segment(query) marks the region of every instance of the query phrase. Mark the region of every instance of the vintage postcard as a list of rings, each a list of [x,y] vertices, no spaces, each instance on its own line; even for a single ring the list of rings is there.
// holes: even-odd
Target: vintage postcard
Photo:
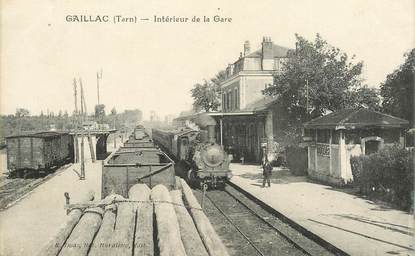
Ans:
[[[0,0],[0,255],[151,255],[238,256],[247,255],[415,255],[414,241],[415,85],[415,2],[411,0],[331,1],[327,0],[199,1],[182,0],[166,1],[105,1]]]

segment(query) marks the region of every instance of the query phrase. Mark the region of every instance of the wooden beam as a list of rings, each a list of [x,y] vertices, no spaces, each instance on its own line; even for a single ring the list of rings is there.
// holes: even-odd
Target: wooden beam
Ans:
[[[116,208],[114,204],[107,206],[105,210],[101,226],[94,240],[89,253],[87,254],[90,256],[106,256],[112,254],[108,254],[109,250],[108,249],[111,245],[110,240],[113,235],[114,228],[116,217]]]
[[[71,234],[65,243],[62,249],[59,254],[59,256],[86,256],[91,246],[96,233],[100,227],[102,220],[103,210],[99,207],[87,209],[73,230]]]
[[[177,216],[180,229],[181,239],[185,248],[187,254],[194,256],[209,256],[209,255],[203,243],[191,216],[190,215],[185,206],[182,199],[182,194],[181,190],[174,190],[170,192],[172,199],[174,203],[174,208]]]
[[[210,256],[227,256],[229,255],[222,241],[217,234],[213,228],[209,220],[202,210],[200,205],[187,184],[183,179],[180,179],[184,196],[184,198],[190,208],[190,213],[192,216],[200,236]]]
[[[130,188],[129,192],[128,192],[130,200],[139,201],[146,201],[143,203],[137,203],[137,214],[135,226],[136,226],[135,234],[134,247],[134,256],[154,256],[153,227],[153,205],[150,201],[150,195],[151,191],[147,185],[143,184],[136,184]]]
[[[56,256],[61,250],[65,242],[72,232],[74,228],[78,223],[82,215],[82,209],[72,209],[69,213],[63,225],[59,229],[59,230],[48,242],[40,251],[38,254],[40,256]],[[94,196],[90,193],[85,194],[85,198],[81,199],[81,201],[88,201],[93,200]]]
[[[172,255],[181,256],[187,255],[186,254],[181,238],[177,216],[174,209],[170,195],[166,187],[162,185],[157,185],[152,189],[151,194],[151,199],[155,202],[154,207],[155,214],[157,223],[157,236],[158,240],[157,242],[160,256],[168,256]]]

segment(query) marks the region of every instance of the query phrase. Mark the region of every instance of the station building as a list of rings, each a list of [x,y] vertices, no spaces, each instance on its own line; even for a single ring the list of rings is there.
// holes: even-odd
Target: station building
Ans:
[[[312,120],[304,124],[304,135],[303,139],[308,148],[308,175],[316,179],[329,183],[338,185],[350,183],[353,179],[350,161],[351,156],[371,154],[386,146],[397,145],[404,147],[405,143],[405,130],[409,127],[409,122],[403,119],[367,109],[362,108],[360,109],[346,109],[329,114]]]
[[[221,92],[222,112],[213,114],[222,126],[222,141],[226,148],[230,151],[238,158],[243,157],[245,161],[260,162],[263,156],[262,145],[266,147],[269,158],[274,159],[273,153],[275,150],[275,139],[278,135],[278,131],[285,125],[285,117],[278,107],[279,103],[277,98],[269,96],[264,96],[262,92],[266,87],[273,84],[273,80],[274,74],[281,72],[282,65],[287,60],[289,48],[284,47],[274,44],[270,37],[264,37],[260,48],[253,51],[251,51],[250,41],[246,41],[243,46],[243,52],[237,60],[226,68],[226,78],[221,84]]]
[[[287,60],[289,48],[284,47],[274,44],[270,38],[264,36],[260,48],[252,52],[249,40],[244,42],[243,48],[243,52],[237,60],[226,67],[226,78],[221,84],[221,100],[222,110],[219,112],[212,112],[207,114],[214,117],[217,122],[217,141],[223,145],[227,151],[231,153],[239,160],[242,156],[245,161],[254,162],[260,162],[263,156],[262,146],[266,146],[269,158],[273,159],[273,153],[275,142],[275,138],[285,123],[285,119],[284,114],[279,111],[277,98],[269,96],[264,96],[262,92],[266,87],[273,84],[273,77],[275,73],[281,72],[282,64]],[[185,120],[189,117],[184,116],[176,119],[175,121]]]

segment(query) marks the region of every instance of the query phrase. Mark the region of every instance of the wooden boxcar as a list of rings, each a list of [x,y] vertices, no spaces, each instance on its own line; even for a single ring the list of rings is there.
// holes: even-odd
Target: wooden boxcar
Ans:
[[[168,130],[152,129],[152,135],[155,142],[163,148],[167,154],[171,154],[175,160],[188,160],[187,158],[190,145],[191,142],[195,140],[198,136],[202,132],[189,129],[173,130]]]
[[[104,198],[108,195],[114,193],[121,195],[127,198],[129,189],[134,185],[138,183],[142,183],[146,184],[151,188],[161,183],[171,189],[175,186],[175,180],[174,163],[168,156],[161,151],[156,149],[140,148],[119,148],[121,149],[114,152],[103,162],[102,177],[102,192],[101,197]]]
[[[20,176],[24,175],[29,172],[33,172],[45,173],[54,167],[60,166],[73,160],[73,137],[67,133],[59,132],[39,132],[29,134],[10,136],[6,138],[7,146],[7,167],[11,176],[15,175]]]

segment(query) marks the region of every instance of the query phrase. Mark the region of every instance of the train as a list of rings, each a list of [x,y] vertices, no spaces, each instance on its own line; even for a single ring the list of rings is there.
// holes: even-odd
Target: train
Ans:
[[[29,175],[44,175],[59,167],[74,161],[74,149],[73,136],[66,132],[56,132],[48,131],[46,132],[41,132],[29,133],[21,135],[15,135],[6,137],[7,151],[7,162],[9,177],[21,177],[25,178]]]
[[[146,128],[142,125],[138,125],[134,128],[133,135],[135,140],[141,140],[145,138],[149,138],[149,136],[145,129]]]
[[[210,120],[202,127],[207,129],[195,130],[187,127],[167,129],[152,129],[152,138],[163,150],[179,163],[183,163],[185,168],[177,173],[177,175],[185,178],[190,185],[202,188],[223,188],[228,180],[232,177],[232,173],[229,168],[230,160],[222,146],[216,143],[215,134],[216,121]]]
[[[109,155],[104,161],[102,167],[101,190],[101,199],[115,193],[127,198],[129,189],[136,184],[141,183],[147,185],[150,189],[159,184],[162,184],[171,190],[176,187],[176,182],[174,166],[174,161],[156,146],[143,126],[139,125],[133,131],[124,144]]]

